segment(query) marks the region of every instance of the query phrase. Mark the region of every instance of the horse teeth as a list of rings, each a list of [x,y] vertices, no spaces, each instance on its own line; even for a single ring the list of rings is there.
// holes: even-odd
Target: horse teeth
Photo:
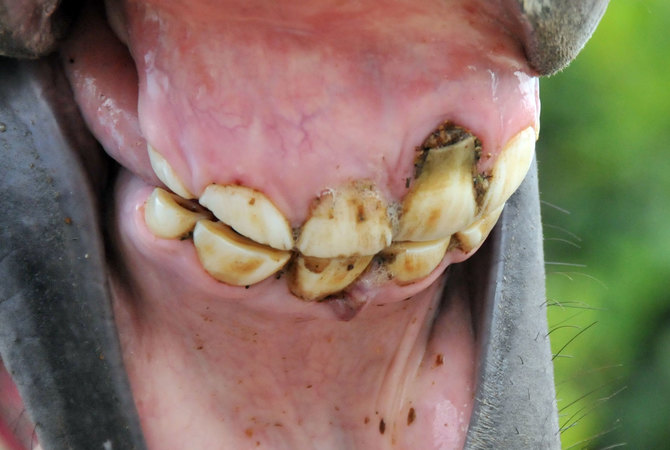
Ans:
[[[481,245],[497,222],[505,204],[503,204],[495,210],[479,219],[467,228],[454,234],[455,240],[459,242],[459,247],[465,252],[469,252]]]
[[[192,231],[194,244],[202,266],[215,279],[235,286],[248,286],[267,278],[283,268],[295,253],[289,272],[289,288],[297,296],[306,300],[319,300],[343,290],[355,281],[376,254],[391,279],[403,285],[425,278],[439,265],[450,245],[467,253],[480,246],[497,221],[505,202],[522,182],[533,158],[536,134],[532,126],[522,130],[505,145],[489,173],[477,173],[477,164],[480,148],[479,141],[464,129],[445,123],[426,139],[417,158],[417,176],[401,205],[388,205],[374,185],[365,181],[355,181],[341,188],[325,190],[313,203],[308,218],[299,231],[295,242],[289,221],[265,194],[245,186],[212,184],[206,187],[199,199],[200,206],[190,200],[193,196],[164,157],[149,144],[148,150],[152,166],[157,175],[175,194],[156,187],[145,203],[145,221],[151,233],[162,238],[173,239],[187,237]],[[212,214],[221,222],[212,222]]]
[[[425,150],[425,158],[420,164],[420,172],[413,185],[403,201],[398,232],[394,237],[394,241],[429,241],[446,238],[467,226],[474,221],[478,210],[476,202],[473,175],[476,163],[477,140],[471,135],[467,135],[464,139],[449,145]]]
[[[199,200],[200,204],[211,210],[220,221],[228,225],[240,234],[258,243],[266,245],[279,250],[292,250],[294,243],[291,228],[286,218],[268,198],[260,192],[247,187],[235,185],[220,185],[212,184],[205,189]]]
[[[163,156],[156,150],[152,146],[148,144],[147,147],[151,165],[157,177],[173,192],[186,199],[192,199],[196,197],[186,187],[183,181],[178,176],[173,168]]]
[[[186,200],[161,188],[155,188],[148,198],[145,204],[145,221],[150,231],[157,237],[168,239],[173,239],[182,238],[188,235],[193,229],[198,220],[212,218],[210,214],[196,203],[192,201]]]
[[[496,210],[503,205],[519,186],[525,177],[530,167],[534,154],[536,137],[536,133],[533,127],[528,127],[517,134],[509,140],[495,162],[490,175],[487,179],[488,186],[482,202],[482,213],[486,215]]]
[[[228,284],[238,286],[247,286],[265,279],[277,272],[284,266],[291,256],[291,252],[278,250],[261,245],[238,234],[225,224],[206,220],[199,220],[196,225],[193,234],[193,240],[200,261],[205,270],[214,278]]]
[[[330,295],[341,291],[355,281],[358,276],[365,270],[372,259],[373,255],[363,256],[352,256],[341,258],[327,258],[309,257],[298,255],[294,260],[289,279],[289,288],[293,294],[305,300],[320,300]]]
[[[411,283],[427,276],[437,267],[442,260],[446,252],[450,242],[450,237],[432,241],[416,242],[395,242],[389,247],[381,252],[380,256],[386,269],[391,277],[401,284],[406,284]]]
[[[388,215],[387,206],[373,186],[363,182],[357,182],[340,189],[324,191],[312,206],[310,217],[303,226],[296,244],[297,249],[304,255],[322,258],[342,258],[350,256],[367,256],[376,254],[391,243],[392,235],[391,222]]]

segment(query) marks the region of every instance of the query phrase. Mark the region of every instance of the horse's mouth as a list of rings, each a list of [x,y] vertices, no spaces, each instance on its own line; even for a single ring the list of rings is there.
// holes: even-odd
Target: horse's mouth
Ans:
[[[2,62],[2,110],[3,173],[17,174],[0,182],[11,201],[2,237],[2,277],[19,281],[2,287],[0,355],[17,385],[44,448],[180,448],[191,447],[350,448],[467,448],[556,447],[559,439],[545,311],[541,225],[533,153],[538,124],[537,81],[516,39],[501,22],[459,0],[449,4],[447,26],[430,28],[433,16],[447,6],[393,2],[382,13],[356,5],[329,11],[327,6],[260,10],[232,5],[226,10],[158,2],[109,6],[110,29],[95,6],[87,9],[57,57],[35,62]],[[116,162],[105,161],[86,127]],[[113,173],[114,182],[105,183],[103,173]]]

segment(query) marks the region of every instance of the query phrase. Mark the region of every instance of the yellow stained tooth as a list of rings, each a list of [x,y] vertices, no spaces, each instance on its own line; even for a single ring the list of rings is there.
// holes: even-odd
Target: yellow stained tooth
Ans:
[[[291,269],[289,280],[289,288],[294,295],[306,300],[320,300],[330,295],[341,291],[355,281],[358,276],[364,271],[372,259],[373,255],[365,256],[353,256],[341,258],[320,258],[298,255]]]
[[[185,186],[172,167],[163,156],[150,145],[148,143],[147,148],[151,165],[158,178],[171,190],[183,198],[192,199],[196,197]]]
[[[148,198],[145,204],[145,221],[150,231],[157,237],[168,239],[175,239],[184,237],[190,233],[198,220],[212,218],[210,214],[196,203],[184,199],[176,195],[159,188],[155,188]]]
[[[395,242],[388,248],[382,251],[380,255],[384,261],[384,264],[389,273],[395,280],[401,284],[411,283],[427,276],[437,267],[442,260],[447,250],[450,241],[450,237],[433,241],[415,242]]]
[[[533,127],[528,127],[517,134],[506,144],[496,161],[488,180],[488,187],[483,199],[481,207],[482,214],[486,215],[503,205],[519,186],[527,174],[534,155],[536,137],[536,133]]]
[[[387,206],[373,186],[364,182],[357,182],[336,190],[330,190],[324,193],[317,199],[312,207],[310,217],[303,226],[295,247],[304,255],[325,258],[341,258],[351,256],[366,256],[375,254],[390,244],[392,237],[391,223],[387,211]]]
[[[492,212],[482,217],[474,223],[462,231],[455,233],[455,238],[459,243],[459,247],[465,252],[469,252],[480,245],[485,240],[496,223],[504,207],[504,204]]]
[[[206,271],[214,278],[228,284],[238,286],[247,286],[263,280],[274,274],[284,266],[291,256],[290,252],[273,249],[256,243],[236,233],[229,227],[219,222],[214,222],[207,220],[199,220],[196,225],[193,234],[194,244],[200,261]]]
[[[258,191],[247,187],[235,185],[220,185],[212,184],[205,189],[199,200],[200,204],[211,210],[216,217],[224,223],[230,226],[237,232],[256,242],[281,250],[291,250],[294,246],[292,231],[287,219],[265,195]]]
[[[445,147],[428,150],[420,174],[412,187],[404,198],[398,232],[394,237],[394,241],[427,241],[446,238],[473,222],[477,213],[477,208],[473,183],[473,173],[476,162],[475,156],[476,142],[474,137],[470,136],[460,141]]]

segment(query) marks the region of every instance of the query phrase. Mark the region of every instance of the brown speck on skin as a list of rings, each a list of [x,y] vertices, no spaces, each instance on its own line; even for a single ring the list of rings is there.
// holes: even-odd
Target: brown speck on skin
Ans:
[[[245,433],[247,436],[247,437],[251,438],[253,435],[253,430],[251,428],[247,428],[245,431]]]
[[[255,198],[251,198],[248,203],[251,207],[252,206],[255,204]]]
[[[436,366],[440,366],[444,364],[443,356],[442,354],[438,354],[436,355],[435,364]]]
[[[313,386],[314,385],[310,384],[306,386],[307,389],[311,389]]]
[[[205,347],[202,345],[198,345],[196,348],[196,350],[201,350]]]
[[[385,432],[386,427],[384,419],[382,418],[380,421],[379,428],[380,434],[384,434]]]
[[[416,417],[415,409],[413,407],[411,408],[410,408],[408,413],[407,424],[408,426],[412,424],[415,421]]]
[[[370,421],[369,417],[366,416],[364,419],[364,424],[368,424]]]
[[[410,179],[409,177],[405,179],[405,187],[407,190],[410,186]]]
[[[353,270],[354,266],[353,264],[349,264],[348,266],[347,264],[347,271],[349,271]]]

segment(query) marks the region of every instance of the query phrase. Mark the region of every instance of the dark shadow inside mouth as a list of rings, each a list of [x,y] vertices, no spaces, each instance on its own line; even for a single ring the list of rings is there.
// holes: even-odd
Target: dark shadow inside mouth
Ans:
[[[36,425],[43,448],[60,448],[66,441],[75,448],[100,448],[108,440],[113,448],[145,448],[121,358],[107,291],[99,218],[94,213],[101,210],[93,192],[100,192],[100,186],[91,186],[92,177],[85,177],[86,170],[72,170],[82,162],[74,147],[81,150],[83,142],[57,119],[77,112],[71,99],[53,91],[54,60],[33,62],[2,61],[2,96],[3,114],[21,110],[21,117],[1,117],[9,129],[0,138],[13,154],[2,168],[2,174],[16,173],[33,163],[37,168],[20,176],[14,186],[3,186],[3,192],[10,193],[3,203],[12,206],[3,220],[1,274],[3,284],[0,311],[0,356],[20,387],[21,394]],[[557,422],[544,304],[544,283],[537,183],[534,167],[521,188],[510,200],[489,241],[470,260],[452,268],[444,302],[457,282],[470,292],[479,351],[478,388],[466,448],[558,447]],[[34,217],[37,204],[54,210],[33,224],[27,218]],[[54,264],[39,255],[60,250],[65,259]],[[33,232],[30,253],[21,243],[27,226]],[[52,191],[29,191],[46,183]],[[100,166],[96,162],[87,172],[99,174]],[[21,258],[28,254],[34,255],[31,266]],[[11,279],[20,285],[3,282]],[[44,293],[52,296],[46,303]]]

